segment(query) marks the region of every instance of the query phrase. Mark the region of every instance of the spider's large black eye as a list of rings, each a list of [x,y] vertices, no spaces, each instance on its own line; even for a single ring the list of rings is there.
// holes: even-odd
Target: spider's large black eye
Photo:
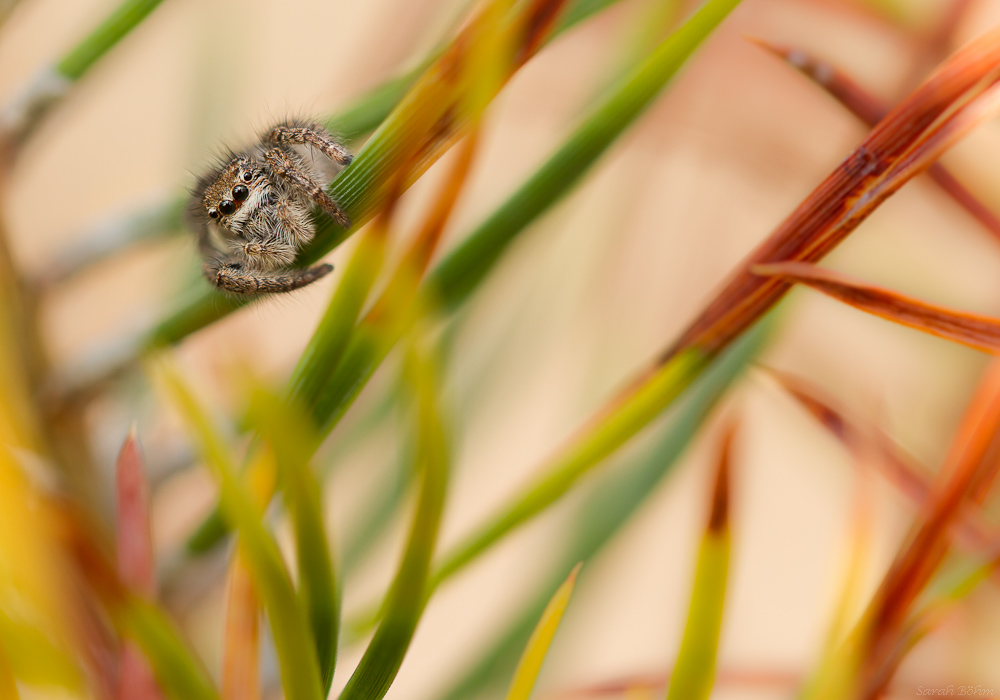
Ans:
[[[251,172],[249,171],[244,171],[242,174],[242,179],[243,181],[248,183],[252,180],[253,176]]]
[[[233,213],[236,209],[235,203],[230,200],[224,200],[219,204],[219,209],[222,214],[227,216]]]
[[[243,185],[238,185],[233,188],[232,193],[233,198],[237,201],[243,201],[247,199],[249,195],[249,191],[247,187]]]
[[[219,214],[217,210],[213,208],[212,208],[208,210],[208,214],[210,218],[215,219],[219,218]]]

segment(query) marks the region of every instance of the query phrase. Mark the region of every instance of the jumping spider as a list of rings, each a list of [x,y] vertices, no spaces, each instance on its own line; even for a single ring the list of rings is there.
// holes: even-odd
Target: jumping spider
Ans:
[[[310,218],[310,208],[315,204],[344,228],[351,226],[347,214],[326,192],[325,187],[331,178],[325,175],[313,148],[341,166],[349,164],[353,157],[331,134],[318,124],[306,122],[287,122],[276,125],[266,132],[247,150],[230,154],[211,171],[201,178],[192,193],[189,220],[197,235],[206,277],[213,285],[230,292],[245,295],[286,292],[306,286],[329,273],[333,269],[328,263],[302,269],[290,267],[300,248],[314,237],[314,228]]]

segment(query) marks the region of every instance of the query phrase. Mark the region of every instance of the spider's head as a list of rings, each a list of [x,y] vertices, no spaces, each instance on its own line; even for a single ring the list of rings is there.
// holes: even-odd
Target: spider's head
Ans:
[[[249,158],[239,157],[234,159],[220,170],[214,181],[205,188],[202,203],[210,219],[223,223],[236,213],[250,197],[252,190],[256,188],[258,171]]]

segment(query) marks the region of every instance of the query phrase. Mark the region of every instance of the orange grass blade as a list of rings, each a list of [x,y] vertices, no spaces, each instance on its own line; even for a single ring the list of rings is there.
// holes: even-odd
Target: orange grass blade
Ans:
[[[5,651],[0,644],[0,698],[4,698],[7,700],[19,700],[20,696],[18,692],[16,682]]]
[[[960,603],[970,595],[978,586],[983,581],[991,575],[995,575],[1000,565],[1000,558],[995,554],[986,563],[975,567],[952,584],[941,594],[922,605],[913,614],[904,629],[884,668],[883,675],[894,673],[909,651],[915,647],[921,640],[947,620],[959,607]],[[970,695],[986,695],[984,690]]]
[[[963,505],[973,496],[982,497],[985,484],[991,483],[1000,464],[1000,362],[994,362],[984,377],[966,412],[922,521],[910,535],[887,574],[864,616],[858,640],[857,657],[861,662],[858,682],[859,698],[875,698],[885,689],[894,667],[894,653],[905,630],[906,620],[915,600],[940,565],[947,551],[947,530],[956,519]]]
[[[991,431],[979,436],[983,438],[992,438],[993,442],[986,448],[982,459],[984,463],[976,471],[970,480],[969,491],[969,500],[975,504],[982,504],[987,500],[1000,472],[1000,436],[993,435]],[[980,382],[980,391],[989,391],[989,387],[1000,384],[1000,359],[994,359],[985,372]],[[984,429],[990,431],[989,427]]]
[[[260,700],[259,679],[259,627],[260,605],[249,573],[241,555],[237,553],[232,559],[227,590],[227,607],[225,629],[225,650],[222,679],[222,700]]]
[[[889,112],[889,107],[884,101],[869,93],[850,77],[830,64],[819,60],[798,49],[776,45],[754,37],[752,41],[783,59],[811,79],[848,109],[863,122],[872,127]],[[963,185],[940,163],[934,163],[927,171],[928,176],[994,236],[1000,239],[1000,218],[996,215]]]
[[[881,471],[887,480],[920,509],[926,508],[935,475],[906,451],[890,436],[875,425],[870,429],[863,428],[856,418],[848,415],[815,387],[798,377],[769,368],[767,372],[774,377],[785,391],[822,425],[841,441],[849,452],[856,453],[865,433],[872,436],[877,444],[877,457],[873,459],[873,466]],[[957,534],[964,547],[971,551],[982,551],[991,545],[994,538],[989,525],[979,512],[973,509],[964,509],[960,515],[957,524]]]
[[[150,516],[150,494],[134,426],[128,434],[119,454],[116,467],[116,483],[118,503],[117,557],[119,574],[123,583],[137,593],[151,599],[155,597],[154,557]],[[162,697],[152,671],[138,647],[132,642],[126,642],[121,650],[117,697],[121,700],[160,700]]]
[[[930,304],[897,292],[863,282],[842,274],[807,263],[789,262],[753,266],[752,271],[759,275],[807,285],[855,308],[902,325],[988,352],[1000,350],[1000,319],[958,311]]]
[[[427,170],[447,150],[467,133],[470,125],[476,118],[469,108],[468,83],[465,79],[466,69],[476,57],[476,48],[480,42],[500,34],[499,42],[511,50],[502,65],[497,66],[498,80],[472,85],[480,94],[475,101],[485,106],[522,65],[544,44],[567,0],[530,0],[524,3],[513,3],[509,0],[490,0],[466,25],[442,54],[417,81],[358,154],[354,162],[333,184],[334,193],[342,204],[346,204],[355,223],[365,222],[371,212],[379,209],[386,194],[387,175],[412,162],[416,164],[404,185],[408,186]],[[318,222],[317,239],[300,255],[300,262],[312,263],[345,237],[344,231],[334,230],[322,219]],[[494,21],[500,12],[501,21]]]
[[[475,128],[466,139],[457,156],[456,162],[436,198],[407,256],[416,271],[422,276],[439,244],[442,234],[451,216],[460,194],[463,190],[476,155],[480,138],[480,128]]]
[[[1000,73],[1000,29],[994,29],[963,48],[879,123],[852,154],[749,256],[719,293],[664,357],[665,361],[693,346],[714,355],[739,335],[786,294],[792,283],[779,279],[758,277],[749,269],[758,264],[791,261],[814,262],[826,255],[905,182],[924,170],[961,137],[998,111],[997,90],[992,86]]]
[[[399,265],[394,271],[384,290],[358,325],[357,333],[371,334],[381,337],[380,343],[386,353],[402,335],[411,321],[415,319],[414,306],[417,301],[419,284],[438,245],[460,194],[464,188],[476,153],[479,139],[479,128],[471,133],[458,153],[457,159],[441,188],[438,192],[422,225]]]

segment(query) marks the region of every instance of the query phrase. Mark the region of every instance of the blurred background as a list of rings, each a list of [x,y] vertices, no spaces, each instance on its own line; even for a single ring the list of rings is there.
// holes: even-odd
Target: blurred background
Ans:
[[[943,42],[938,32],[956,0],[746,0],[704,45],[654,105],[566,198],[517,241],[462,314],[445,374],[445,403],[455,440],[455,463],[439,547],[446,549],[527,483],[543,459],[686,326],[725,277],[860,141],[867,129],[821,89],[747,38],[795,47],[838,67],[890,104],[904,96],[951,50],[1000,22],[1000,3],[969,1]],[[34,136],[7,185],[6,224],[16,262],[32,276],[114,214],[164,201],[190,185],[223,145],[238,146],[281,117],[330,115],[426,53],[462,16],[468,4],[454,0],[371,0],[361,3],[296,0],[168,0],[95,69]],[[739,419],[733,466],[733,561],[714,698],[787,698],[816,663],[843,579],[856,469],[848,452],[759,369],[750,372],[662,485],[601,554],[587,562],[535,697],[582,697],[578,690],[621,679],[663,678],[680,642],[718,444],[720,416]],[[864,419],[882,427],[925,465],[938,469],[988,356],[865,315],[809,291],[797,290],[787,304],[762,364],[806,378]],[[444,250],[504,200],[553,150],[633,55],[660,0],[624,0],[561,36],[516,75],[487,113],[482,149],[442,246]],[[85,409],[93,498],[111,524],[114,456],[135,421],[154,488],[153,532],[163,573],[164,597],[211,670],[220,665],[225,570],[210,563],[178,575],[175,554],[214,501],[214,483],[197,461],[177,418],[142,381],[119,382]],[[886,204],[826,261],[831,267],[934,302],[994,316],[1000,314],[1000,244],[931,183],[917,179]],[[431,601],[389,699],[438,698],[536,588],[597,477],[590,477],[567,499],[523,528],[442,588]],[[95,350],[135,336],[176,305],[195,276],[198,258],[191,236],[181,231],[106,261],[48,292],[39,311],[51,365],[72,366]],[[331,295],[353,240],[328,257],[338,271],[294,295],[263,300],[188,338],[177,351],[204,404],[232,425],[242,406],[234,372],[246,366],[278,386],[287,377]],[[379,492],[390,488],[403,437],[392,420],[367,427],[391,373],[382,369],[329,439],[317,462],[332,470],[323,493],[335,549],[342,552],[357,520]],[[984,585],[913,651],[898,673],[893,694],[909,698],[919,685],[979,684],[1000,690],[1000,597]],[[0,95],[8,96],[115,7],[116,0],[23,0],[0,33]],[[383,534],[355,553],[344,591],[347,614],[377,599],[394,572],[410,514],[403,507]],[[865,596],[879,583],[913,516],[913,507],[885,480],[876,480]],[[946,161],[983,203],[1000,212],[1000,129],[990,123],[950,152]],[[412,231],[450,160],[446,158],[402,198],[397,231]],[[345,646],[333,689],[344,685],[364,645]],[[612,470],[635,449],[629,446],[602,469]],[[664,8],[681,20],[693,3]]]

